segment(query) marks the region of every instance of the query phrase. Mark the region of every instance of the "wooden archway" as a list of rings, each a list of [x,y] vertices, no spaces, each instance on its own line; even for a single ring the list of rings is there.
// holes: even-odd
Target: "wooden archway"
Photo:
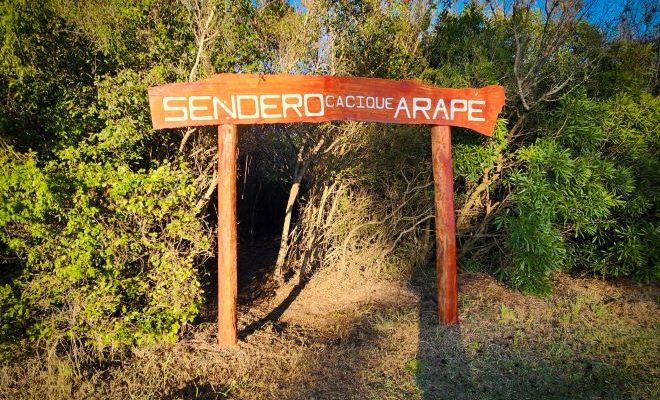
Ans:
[[[458,323],[455,222],[453,198],[453,180],[450,126],[468,128],[487,136],[491,135],[505,99],[504,89],[500,86],[477,88],[451,89],[434,87],[415,81],[399,81],[369,78],[319,76],[233,74],[219,74],[198,82],[170,84],[149,88],[149,101],[154,129],[207,125],[218,125],[218,346],[231,347],[237,343],[236,314],[237,292],[237,245],[236,192],[237,124],[251,124],[317,122],[344,120],[404,124],[431,124],[431,139],[434,188],[436,240],[436,259],[439,320],[444,324]]]

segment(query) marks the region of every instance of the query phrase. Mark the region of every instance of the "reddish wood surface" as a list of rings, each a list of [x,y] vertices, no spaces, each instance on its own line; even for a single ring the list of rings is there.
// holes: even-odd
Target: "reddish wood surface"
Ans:
[[[219,347],[231,347],[236,345],[237,341],[236,323],[237,319],[236,311],[237,297],[237,231],[236,208],[236,169],[237,147],[237,130],[235,125],[220,125],[218,129],[218,222],[217,230],[218,252],[218,341]]]
[[[445,324],[453,324],[458,322],[456,253],[453,178],[451,151],[451,135],[450,128],[446,126],[434,126],[431,130],[433,174],[434,180],[435,217],[436,237],[436,258],[438,301],[438,313],[440,321]]]
[[[219,74],[198,82],[170,84],[149,88],[149,99],[153,125],[155,129],[201,125],[318,122],[337,120],[348,120],[406,124],[422,124],[466,127],[488,136],[492,134],[496,119],[503,106],[505,97],[504,90],[501,86],[489,86],[482,88],[451,89],[434,87],[415,81],[399,81],[369,78],[317,76],[233,74]]]

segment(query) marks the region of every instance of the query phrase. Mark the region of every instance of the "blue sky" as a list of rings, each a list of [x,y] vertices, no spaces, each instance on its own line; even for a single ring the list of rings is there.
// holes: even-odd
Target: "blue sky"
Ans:
[[[618,17],[621,13],[627,5],[637,17],[642,17],[645,7],[654,5],[656,9],[654,23],[658,24],[658,1],[626,0],[594,0],[594,4],[591,8],[591,20],[598,22],[602,20],[606,21]]]
[[[656,11],[653,20],[648,23],[643,29],[648,30],[652,30],[660,24],[660,0],[585,0],[585,3],[590,4],[588,18],[592,22],[599,25],[611,23],[618,18],[626,7],[630,8],[632,17],[639,22],[643,19],[646,8],[655,6]],[[470,0],[457,0],[453,7],[458,12]],[[299,0],[288,0],[298,10],[304,9]],[[538,1],[542,4],[542,0]]]

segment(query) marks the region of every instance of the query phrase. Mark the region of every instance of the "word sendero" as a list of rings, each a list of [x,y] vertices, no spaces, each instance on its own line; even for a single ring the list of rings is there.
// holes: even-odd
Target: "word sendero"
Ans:
[[[323,94],[285,94],[281,95],[269,94],[262,95],[231,95],[229,101],[223,100],[216,96],[181,96],[163,97],[163,108],[166,113],[165,122],[204,121],[217,120],[221,118],[228,119],[271,119],[288,118],[293,112],[299,117],[305,117],[324,116],[324,107]],[[313,105],[314,98],[317,104]]]
[[[464,113],[467,121],[485,122],[484,107],[486,102],[482,100],[472,100],[457,98],[446,100],[442,98],[433,99],[428,97],[401,97],[397,100],[393,97],[387,97],[356,95],[325,95],[321,93],[309,93],[305,94],[268,94],[254,95],[250,94],[232,95],[225,99],[215,96],[204,95],[190,96],[166,96],[162,98],[162,108],[164,112],[164,121],[169,122],[236,120],[275,119],[294,117],[322,117],[326,115],[326,110],[339,108],[346,109],[389,110],[393,119],[401,118],[414,119],[423,118],[430,121],[439,119],[449,121],[454,120],[459,113]]]

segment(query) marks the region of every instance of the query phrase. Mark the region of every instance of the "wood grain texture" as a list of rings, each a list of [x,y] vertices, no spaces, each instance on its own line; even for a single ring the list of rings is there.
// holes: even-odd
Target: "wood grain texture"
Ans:
[[[235,346],[237,342],[237,316],[236,312],[237,296],[237,230],[236,207],[236,184],[237,130],[235,125],[220,125],[218,129],[218,221],[217,229],[218,257],[218,345],[223,348]]]
[[[490,136],[505,99],[504,89],[500,86],[489,86],[481,88],[448,89],[429,86],[417,81],[399,81],[371,78],[319,76],[235,74],[219,74],[198,82],[170,84],[149,88],[149,101],[154,129],[201,125],[317,122],[344,120],[405,124],[423,124],[465,127]]]
[[[441,324],[453,324],[458,322],[457,280],[456,257],[455,222],[452,161],[451,154],[451,135],[450,128],[446,126],[433,126],[431,131],[435,210],[437,287],[438,291],[438,313]]]

